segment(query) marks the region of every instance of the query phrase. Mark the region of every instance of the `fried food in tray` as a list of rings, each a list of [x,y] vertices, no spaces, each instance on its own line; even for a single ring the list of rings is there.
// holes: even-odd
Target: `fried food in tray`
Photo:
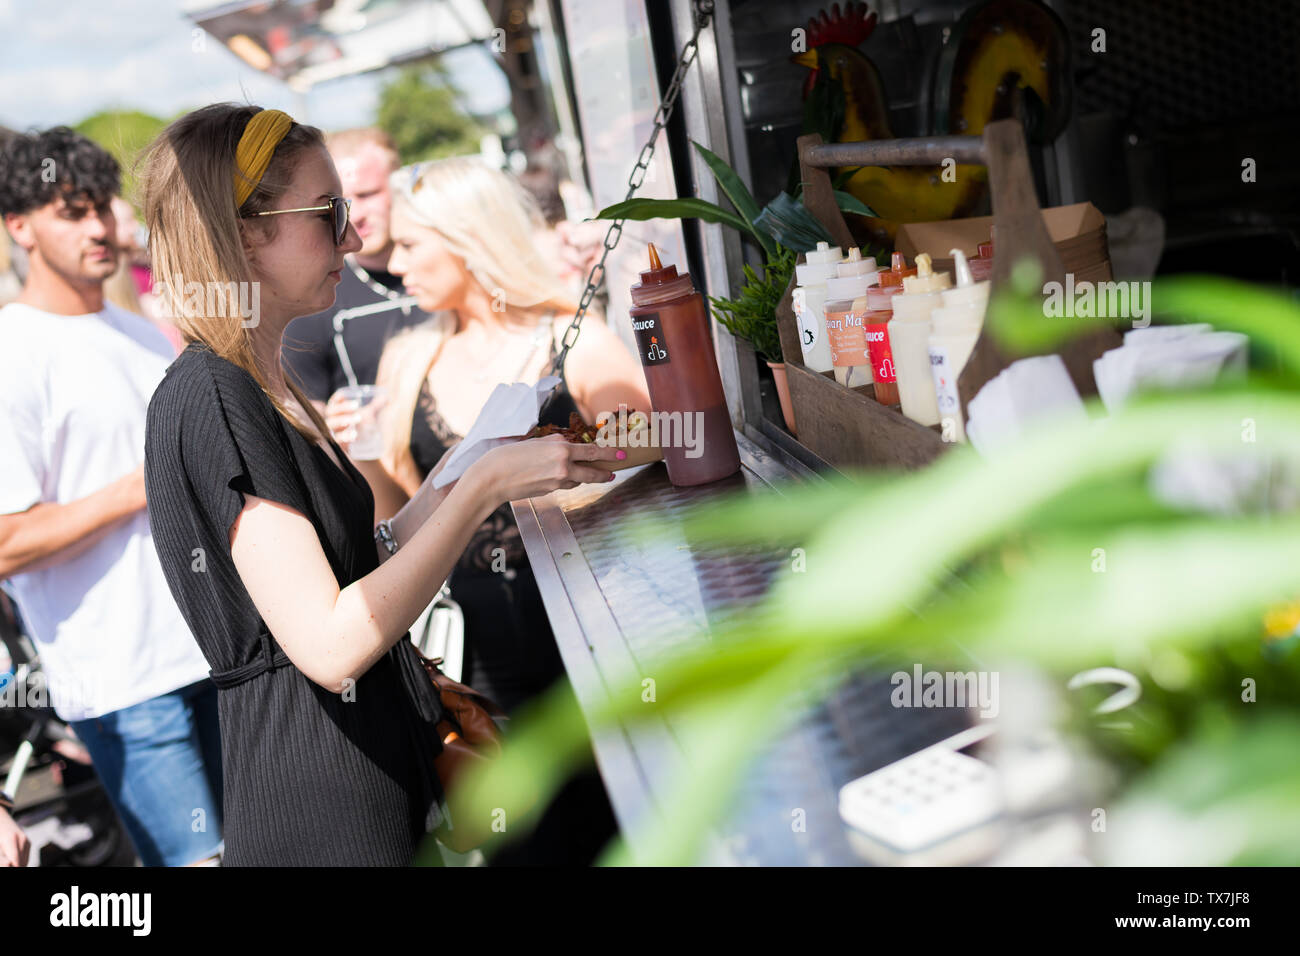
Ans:
[[[578,413],[571,413],[568,426],[536,425],[522,437],[529,439],[559,434],[571,443],[593,443],[599,446],[621,449],[627,452],[627,459],[605,463],[611,470],[616,471],[662,459],[662,449],[651,443],[649,416],[645,412],[629,411],[625,417],[614,416],[593,424],[586,424]]]

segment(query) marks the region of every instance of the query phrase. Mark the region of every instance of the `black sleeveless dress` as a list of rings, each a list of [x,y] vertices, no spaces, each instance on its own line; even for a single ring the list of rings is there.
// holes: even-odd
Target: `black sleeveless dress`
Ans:
[[[508,712],[546,689],[565,674],[541,597],[508,502],[491,515],[476,531],[448,581],[453,599],[461,606],[465,617],[465,682],[495,700]],[[461,439],[441,418],[427,383],[422,387],[412,425],[411,453],[422,475],[427,475],[450,446]],[[553,403],[545,422],[567,426],[570,413],[578,410],[567,389]]]
[[[209,664],[217,687],[224,771],[224,866],[409,865],[429,826],[436,825],[440,790],[432,760],[442,747],[435,729],[442,707],[407,640],[400,641],[356,682],[350,693],[334,694],[309,679],[288,660],[253,604],[229,554],[228,533],[248,494],[285,504],[310,519],[341,589],[378,566],[372,533],[373,499],[368,484],[335,445],[342,471],[319,446],[307,440],[279,414],[250,374],[199,344],[191,344],[170,367],[148,405],[144,478],[153,538],[170,591]]]
[[[508,712],[547,690],[566,675],[542,599],[508,502],[492,514],[477,530],[449,580],[451,596],[462,608],[465,619],[465,683],[495,699]],[[528,838],[517,841],[492,858],[493,865],[583,865],[594,862],[603,846],[617,833],[617,825],[599,774],[592,768],[573,778],[550,805]],[[411,453],[422,475],[427,475],[450,446],[461,439],[442,418],[426,381],[421,391],[412,423]],[[579,410],[564,384],[545,410],[541,424],[569,425],[569,415]],[[551,358],[557,353],[552,339]]]

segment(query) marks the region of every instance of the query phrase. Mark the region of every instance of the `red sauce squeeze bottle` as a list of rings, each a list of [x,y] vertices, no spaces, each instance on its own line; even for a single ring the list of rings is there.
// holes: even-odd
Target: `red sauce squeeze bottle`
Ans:
[[[891,269],[879,271],[879,289],[869,289],[866,295],[867,309],[863,317],[868,355],[872,366],[875,399],[882,404],[899,405],[900,397],[887,325],[892,318],[892,297],[901,289],[903,277],[916,275],[916,268],[907,269],[904,254],[896,252],[891,256]]]
[[[720,378],[707,313],[702,296],[695,289],[689,274],[678,274],[675,265],[663,266],[653,244],[649,245],[650,269],[640,273],[641,282],[631,287],[633,329],[654,413],[652,419],[671,482],[677,486],[694,486],[718,480],[738,472],[740,460]]]

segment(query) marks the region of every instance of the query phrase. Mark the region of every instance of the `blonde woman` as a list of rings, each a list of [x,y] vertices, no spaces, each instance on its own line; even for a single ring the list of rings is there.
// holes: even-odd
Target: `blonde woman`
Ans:
[[[444,453],[467,432],[498,382],[535,382],[546,370],[576,309],[552,262],[545,261],[534,242],[539,218],[532,200],[514,178],[474,159],[458,158],[398,169],[391,179],[393,251],[389,267],[423,309],[441,318],[395,337],[386,348],[380,365],[380,383],[390,387],[385,453],[380,462],[399,491],[386,507],[394,507],[420,486]],[[564,671],[508,505],[497,510],[477,529],[449,584],[466,617],[466,673],[468,682],[510,710],[552,684]],[[568,387],[550,413],[555,424],[567,425],[574,410],[589,422],[622,403],[641,410],[650,407],[643,374],[637,360],[598,315],[587,318],[565,364]]]
[[[445,490],[422,484],[401,510],[375,530],[372,494],[311,405],[282,374],[281,336],[290,319],[329,307],[347,254],[361,247],[320,133],[275,110],[220,104],[192,112],[173,123],[148,150],[143,173],[144,207],[155,274],[188,344],[151,399],[147,426],[145,476],[151,524],[168,585],[210,665],[217,685],[224,759],[225,865],[406,865],[435,814],[440,788],[432,768],[439,706],[406,635],[484,519],[506,501],[612,477],[595,449],[544,439],[494,449]]]
[[[380,513],[398,508],[470,427],[498,382],[534,382],[548,368],[577,307],[555,267],[534,244],[541,220],[531,199],[516,180],[473,159],[452,159],[398,170],[391,178],[393,251],[389,265],[421,308],[441,318],[393,338],[382,354],[379,382],[391,388],[382,460],[361,465],[375,488]],[[477,527],[450,580],[451,593],[465,614],[465,679],[511,711],[552,685],[565,674],[543,604],[508,504],[501,506]],[[649,411],[649,400],[639,362],[597,315],[588,317],[564,364],[568,386],[549,412],[548,422],[565,425],[574,410],[589,422],[621,405]],[[572,781],[525,841],[515,843],[493,861],[506,864],[590,863],[616,828],[599,776],[592,771]],[[337,405],[328,409],[332,423],[347,427],[348,413]]]

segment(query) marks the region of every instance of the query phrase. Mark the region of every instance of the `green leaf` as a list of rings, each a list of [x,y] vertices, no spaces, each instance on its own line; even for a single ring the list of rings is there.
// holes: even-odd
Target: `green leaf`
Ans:
[[[1170,866],[1295,866],[1300,863],[1300,816],[1295,811],[1295,795],[1300,792],[1300,762],[1295,759],[1296,740],[1300,738],[1300,715],[1282,710],[1253,719],[1213,722],[1205,719],[1188,740],[1177,743],[1117,803],[1100,862],[1112,865]]]
[[[800,252],[806,252],[816,249],[818,242],[833,242],[831,235],[817,218],[800,203],[795,202],[787,193],[780,193],[766,206],[756,220],[756,226],[770,233],[784,247]]]
[[[1251,339],[1252,345],[1272,353],[1292,379],[1300,376],[1300,304],[1287,293],[1250,283],[1210,275],[1187,275],[1159,280],[1152,288],[1152,306],[1156,314],[1174,317],[1183,322],[1209,322],[1217,329],[1246,333]]]
[[[717,691],[700,699],[692,709],[674,715],[674,729],[677,739],[687,741],[683,747],[683,772],[671,780],[664,802],[666,807],[689,808],[689,812],[658,821],[651,837],[644,840],[649,856],[636,856],[625,846],[605,858],[602,863],[633,863],[655,866],[678,866],[705,863],[711,827],[733,801],[737,785],[746,766],[775,733],[779,733],[794,715],[794,708],[781,706],[800,689],[811,687],[824,675],[826,663],[804,651],[736,689]],[[753,731],[762,726],[764,733]]]
[[[925,607],[925,621],[916,634],[951,635],[983,659],[1024,659],[1026,655],[1054,669],[1081,668],[1098,661],[1132,664],[1143,650],[1176,640],[1181,649],[1192,649],[1210,642],[1227,630],[1257,627],[1264,608],[1300,593],[1300,519],[1266,521],[1189,521],[1158,528],[1096,529],[1034,541],[990,565],[950,599]]]
[[[762,279],[748,264],[743,267],[746,282],[735,299],[710,298],[714,311],[714,317],[732,334],[749,341],[765,360],[772,362],[782,362],[782,355],[779,332],[775,313],[794,272],[796,253],[792,250],[777,245],[777,250],[764,267]]]
[[[769,257],[775,253],[775,246],[770,237],[757,227],[756,223],[760,210],[756,201],[737,173],[715,154],[700,144],[692,141],[692,144],[708,166],[719,186],[743,219],[750,224],[752,232],[758,240],[764,251],[765,255]]]
[[[1250,337],[1252,348],[1269,354],[1292,382],[1300,378],[1300,305],[1286,294],[1255,284],[1214,276],[1178,276],[1151,282],[1148,304],[1154,314],[1175,322],[1208,322],[1217,329],[1244,333]],[[1117,319],[1102,316],[1059,318],[1046,316],[1040,278],[1027,269],[1017,276],[1018,290],[1005,290],[990,301],[987,326],[1000,345],[1017,354],[1039,353],[1059,348],[1066,341],[1093,328],[1116,326]]]
[[[858,198],[846,192],[837,189],[833,192],[838,208],[842,211],[869,217],[877,217],[877,214]]]
[[[674,219],[697,218],[705,221],[730,226],[762,243],[758,235],[745,220],[736,214],[728,211],[717,205],[698,198],[689,197],[669,200],[645,198],[635,198],[612,205],[598,212],[593,218],[599,220],[624,220],[645,221],[657,219]]]

